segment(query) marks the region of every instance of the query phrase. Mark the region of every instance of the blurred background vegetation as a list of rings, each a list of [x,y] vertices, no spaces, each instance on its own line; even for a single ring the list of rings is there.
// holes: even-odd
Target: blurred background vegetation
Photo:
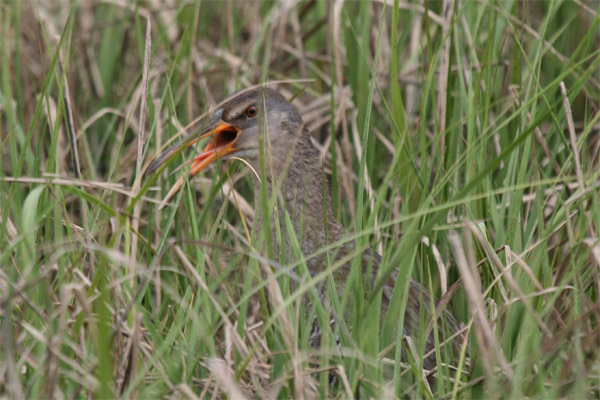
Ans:
[[[597,1],[196,1],[2,1],[0,7],[0,396],[9,398],[220,397],[471,397],[596,398],[600,396],[600,241],[599,111],[600,95],[600,15]],[[240,162],[223,163],[188,183],[174,206],[159,211],[157,205],[177,176],[143,176],[144,167],[168,140],[234,90],[271,81],[298,108],[323,158],[324,170],[331,180],[335,214],[350,231],[356,229],[383,257],[383,270],[413,276],[449,306],[470,332],[471,362],[454,368],[438,365],[438,384],[430,387],[418,369],[388,351],[402,341],[363,321],[361,302],[348,304],[347,329],[334,328],[341,344],[314,350],[308,344],[311,327],[302,302],[311,289],[292,281],[283,268],[267,261],[244,233],[243,217],[250,222],[254,216],[252,186],[247,166]],[[267,307],[257,300],[273,281],[289,301]],[[393,323],[402,308],[398,303],[387,316]],[[276,274],[265,283],[260,271]]]

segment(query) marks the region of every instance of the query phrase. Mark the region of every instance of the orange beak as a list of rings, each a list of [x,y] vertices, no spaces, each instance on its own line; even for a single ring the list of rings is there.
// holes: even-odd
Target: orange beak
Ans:
[[[214,122],[198,137],[196,132],[191,133],[179,143],[172,146],[162,153],[148,168],[146,172],[148,174],[154,171],[177,154],[181,150],[186,149],[198,141],[207,138],[211,138],[200,154],[195,157],[191,162],[191,166],[189,172],[189,178],[191,178],[216,160],[236,151],[235,144],[240,136],[242,130],[221,120],[221,113],[220,112],[215,115]],[[174,197],[184,184],[186,177],[184,173],[176,182],[162,201],[159,208],[162,208]],[[185,167],[190,162],[180,165],[174,172]]]

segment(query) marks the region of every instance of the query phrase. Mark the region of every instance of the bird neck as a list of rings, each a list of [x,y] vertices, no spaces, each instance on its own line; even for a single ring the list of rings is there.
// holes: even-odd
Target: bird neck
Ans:
[[[310,142],[309,135],[300,135],[297,145],[291,148],[288,154],[278,159],[267,157],[266,174],[266,181],[268,193],[272,196],[275,191],[276,205],[273,209],[273,214],[267,215],[265,219],[261,217],[258,188],[255,193],[258,227],[264,223],[270,225],[275,251],[280,261],[297,259],[291,250],[293,241],[285,222],[287,217],[291,223],[297,242],[301,247],[303,255],[307,258],[306,262],[312,274],[320,271],[325,264],[325,253],[318,256],[311,256],[316,252],[341,239],[345,233],[344,229],[338,222],[332,212],[329,182],[324,174],[319,152]]]

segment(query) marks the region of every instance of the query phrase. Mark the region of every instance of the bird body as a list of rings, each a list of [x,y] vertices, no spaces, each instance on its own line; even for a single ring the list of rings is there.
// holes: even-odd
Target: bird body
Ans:
[[[323,174],[320,154],[311,142],[300,115],[294,106],[279,93],[271,89],[261,88],[237,92],[224,102],[222,107],[217,110],[209,126],[199,138],[196,133],[166,151],[149,167],[148,172],[155,170],[182,147],[186,147],[203,138],[211,137],[207,146],[192,162],[189,174],[194,175],[218,158],[226,158],[234,155],[245,160],[255,171],[260,171],[264,160],[264,177],[270,194],[276,191],[278,213],[281,217],[286,213],[290,218],[310,273],[315,275],[327,268],[328,254],[321,250],[335,243],[341,243],[329,253],[330,261],[346,259],[354,253],[354,241],[344,240],[348,235],[332,213],[328,183]],[[403,336],[415,336],[419,331],[419,321],[430,322],[432,313],[430,309],[431,299],[427,291],[411,278],[405,315]],[[275,220],[271,215],[263,216],[258,205],[259,175],[255,179],[256,209],[255,230],[264,223],[271,224],[276,254],[285,254],[287,259],[291,260],[289,236],[284,236],[281,242],[277,242]],[[371,249],[365,249],[362,254],[363,280],[368,288],[373,285],[382,258]],[[339,296],[343,293],[350,273],[350,262],[344,262],[332,272]],[[381,315],[386,316],[398,275],[394,272],[387,281],[382,290]],[[450,313],[444,310],[443,315],[444,324],[450,326],[450,333],[458,331],[458,325]],[[183,184],[185,177],[181,177],[162,203],[166,204]],[[433,333],[426,338],[425,354],[434,348]],[[424,367],[431,370],[435,365],[435,356],[429,356],[424,361]],[[453,353],[458,354],[459,340],[455,340]],[[447,336],[442,333],[442,339]]]

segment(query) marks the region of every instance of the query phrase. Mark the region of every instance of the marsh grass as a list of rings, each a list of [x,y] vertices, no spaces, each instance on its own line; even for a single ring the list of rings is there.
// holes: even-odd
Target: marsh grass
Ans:
[[[116,397],[256,397],[597,398],[600,394],[600,238],[600,133],[600,13],[596,2],[386,2],[166,2],[32,2],[0,3],[0,219],[0,394],[9,398]],[[262,186],[255,205],[250,169],[240,160],[225,161],[185,184],[170,206],[159,211],[160,200],[179,175],[168,173],[185,154],[157,173],[144,177],[144,169],[159,150],[184,127],[235,90],[273,80],[288,81],[274,86],[294,101],[324,158],[324,178],[332,182],[333,208],[358,250],[371,246],[384,258],[374,289],[360,280],[360,250],[349,259],[354,267],[343,296],[336,296],[332,273],[341,263],[331,259],[323,273],[310,277],[288,215],[278,215],[276,238],[290,237],[292,255],[276,255],[268,225],[250,235],[255,206],[270,216],[276,199]],[[412,275],[464,324],[469,337],[470,358],[463,352],[450,366],[438,361],[436,385],[430,386],[421,369],[428,320],[419,337],[400,338],[408,284]],[[387,317],[379,321],[380,287],[395,270],[399,277]],[[314,317],[326,328],[332,314],[337,323],[324,331],[320,350],[308,345]],[[325,303],[319,300],[319,286],[328,287]],[[400,348],[408,349],[408,359],[400,359]],[[269,165],[256,172],[265,177]]]

